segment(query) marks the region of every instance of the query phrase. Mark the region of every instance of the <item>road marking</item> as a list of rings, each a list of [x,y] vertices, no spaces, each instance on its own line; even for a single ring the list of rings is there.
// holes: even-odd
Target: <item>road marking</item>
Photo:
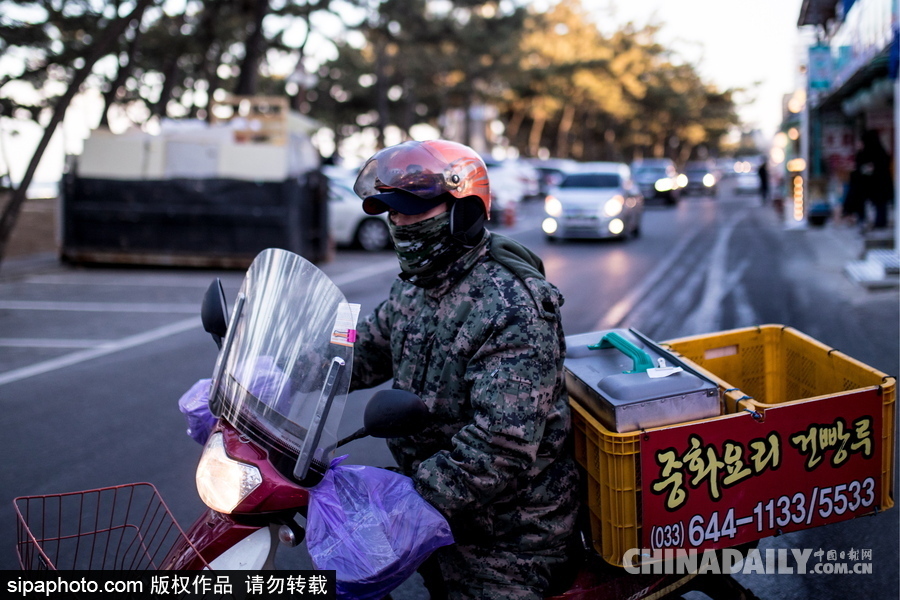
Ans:
[[[684,315],[690,312],[697,291],[702,287],[705,273],[695,266],[696,260],[683,254],[679,261],[666,276],[662,282],[640,300],[639,304],[630,312],[618,327],[639,326],[643,332],[658,331],[669,331],[678,326]]]
[[[735,311],[736,315],[736,327],[747,327],[755,325],[760,322],[758,317],[749,299],[746,288],[742,283],[735,288],[733,295],[736,305]]]
[[[192,317],[139,334],[108,343],[92,348],[73,353],[0,374],[0,386],[91,360],[103,356],[135,347],[200,327],[199,317]]]
[[[12,338],[0,339],[0,346],[59,348],[83,347],[83,350],[0,374],[0,386],[53,371],[144,344],[156,341],[200,326],[199,317],[194,317],[116,341],[16,339]],[[177,304],[76,302],[22,301],[0,301],[0,309],[13,310],[39,310],[50,311],[191,314],[199,314],[199,304]],[[360,268],[338,275],[330,276],[336,285],[344,285],[400,268],[394,257],[381,263]]]
[[[185,278],[158,276],[123,276],[114,278],[99,276],[92,276],[81,275],[76,279],[66,275],[38,275],[30,277],[25,281],[29,284],[54,285],[76,285],[126,287],[201,287],[205,289],[216,275],[223,280],[223,284],[231,284],[235,287],[240,286],[244,275],[232,274],[221,275],[211,274],[208,280],[197,277]],[[391,258],[343,273],[330,275],[328,265],[318,266],[322,271],[328,275],[337,286],[357,281],[393,270],[399,271],[399,265],[395,256]],[[199,307],[199,300],[195,306]]]
[[[0,374],[0,385],[10,383],[56,370],[177,334],[199,326],[199,318],[192,318],[116,341],[16,339],[12,338],[0,339],[0,346],[15,347],[70,348],[83,346],[84,350]],[[0,302],[0,309],[11,310],[33,310],[79,312],[166,313],[190,314],[199,312],[199,304],[71,302],[33,301],[19,301],[5,300]],[[380,262],[329,277],[336,285],[341,286],[400,269],[395,257]],[[47,276],[34,278],[29,282],[48,284],[71,283],[59,277]],[[143,282],[133,279],[129,285],[153,285],[153,282]],[[169,285],[176,286],[175,282],[169,281]]]
[[[24,301],[2,300],[0,304],[0,310],[29,310],[75,312],[111,312],[134,313],[158,313],[199,314],[200,302],[194,303],[129,303],[107,302],[67,302],[45,301]]]
[[[243,278],[243,274],[233,273],[222,274],[210,273],[206,279],[200,274],[181,277],[154,274],[140,275],[110,274],[106,276],[100,275],[90,275],[82,273],[55,274],[35,275],[25,278],[23,283],[41,285],[105,286],[116,287],[143,287],[158,288],[162,287],[177,288],[207,288],[214,277],[219,277],[226,285],[230,280],[240,282]]]
[[[687,279],[668,301],[676,304],[676,297],[683,301],[690,290],[703,281],[701,300],[683,321],[684,335],[715,329],[720,317],[720,302],[739,285],[742,276],[748,265],[748,261],[741,262],[731,274],[727,272],[728,243],[737,225],[747,216],[748,210],[744,210],[736,214],[719,230],[716,241],[704,269],[692,265]],[[651,298],[654,289],[663,279],[682,267],[683,255],[703,231],[698,229],[674,246],[665,259],[625,297],[613,306],[598,324],[597,329],[601,330],[619,327],[635,313],[641,310],[641,306]],[[649,320],[643,319],[647,328],[652,323],[658,326],[665,314],[656,316],[650,315]],[[740,305],[744,319],[753,314],[752,308]],[[651,305],[646,308],[658,311],[658,307]]]
[[[68,348],[90,348],[100,346],[111,342],[108,340],[49,339],[26,338],[0,338],[0,347],[41,348],[59,349]]]
[[[0,338],[0,347],[67,348],[84,348],[83,350],[0,374],[0,386],[67,367],[123,350],[159,340],[200,326],[199,317],[194,317],[116,341],[98,340],[37,339],[19,338]],[[139,313],[199,314],[199,304],[167,303],[67,302],[41,301],[24,301],[2,300],[0,304],[0,310],[28,310],[74,312]],[[395,257],[380,263],[355,269],[342,274],[331,276],[336,285],[345,285],[400,268]],[[65,283],[57,279],[46,278],[38,283]]]
[[[697,229],[690,235],[680,240],[667,254],[666,258],[658,264],[651,273],[641,281],[639,285],[612,307],[599,322],[595,329],[604,330],[618,327],[627,316],[662,279],[667,276],[680,259],[683,254],[700,234],[703,229]]]
[[[694,310],[685,319],[685,334],[698,333],[718,329],[721,318],[721,303],[739,283],[743,273],[750,264],[747,258],[736,268],[729,273],[728,258],[730,241],[736,227],[748,214],[748,210],[742,210],[734,215],[719,231],[707,264],[705,283],[701,297]]]

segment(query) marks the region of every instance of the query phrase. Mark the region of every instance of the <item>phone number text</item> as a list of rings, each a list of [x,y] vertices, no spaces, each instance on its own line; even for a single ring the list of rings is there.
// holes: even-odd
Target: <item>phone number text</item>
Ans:
[[[653,525],[650,530],[650,544],[653,549],[668,548],[699,547],[705,544],[718,542],[723,538],[734,538],[747,527],[764,536],[789,526],[811,526],[815,518],[827,519],[871,507],[876,503],[875,479],[870,477],[863,480],[827,487],[815,487],[811,490],[758,502],[749,514],[738,516],[736,508],[731,508],[723,513],[716,511],[707,516],[698,514],[693,516],[686,525],[681,521],[665,525]]]

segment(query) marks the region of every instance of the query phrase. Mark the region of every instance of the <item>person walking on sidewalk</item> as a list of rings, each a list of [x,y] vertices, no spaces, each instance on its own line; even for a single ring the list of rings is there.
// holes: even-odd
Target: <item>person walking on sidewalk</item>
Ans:
[[[767,203],[769,195],[769,177],[766,160],[764,159],[761,163],[758,169],[758,175],[760,182],[760,192],[762,205]]]
[[[858,223],[865,227],[867,203],[871,202],[875,210],[874,229],[882,229],[887,227],[888,206],[894,200],[894,187],[890,170],[891,158],[881,143],[877,131],[867,129],[862,138],[862,148],[856,153],[854,170],[851,174],[844,209],[844,216],[856,215]]]

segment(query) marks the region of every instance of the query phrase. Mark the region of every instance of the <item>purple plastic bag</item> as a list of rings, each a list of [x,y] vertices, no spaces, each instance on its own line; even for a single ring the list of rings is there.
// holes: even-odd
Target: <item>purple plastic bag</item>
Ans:
[[[290,397],[286,375],[275,365],[270,356],[260,356],[257,361],[251,380],[245,384],[247,389],[259,399],[282,414],[286,414],[289,408]],[[178,401],[179,409],[185,416],[188,425],[187,434],[201,445],[205,444],[217,420],[211,413],[209,406],[209,396],[212,379],[200,379]]]
[[[281,414],[287,416],[290,406],[290,382],[287,376],[274,362],[271,356],[258,356],[252,370],[252,378],[248,381],[241,382],[250,392],[265,404],[271,407]]]
[[[201,379],[194,384],[178,401],[179,410],[184,414],[188,425],[187,434],[201,445],[205,444],[216,422],[216,417],[211,414],[209,407],[209,395],[211,384],[211,379]]]
[[[338,598],[381,599],[412,575],[422,562],[437,548],[454,543],[450,528],[442,515],[416,492],[410,478],[381,468],[356,465],[338,466],[346,456],[332,460],[332,466],[318,485],[310,490],[306,541],[315,569],[336,571]]]

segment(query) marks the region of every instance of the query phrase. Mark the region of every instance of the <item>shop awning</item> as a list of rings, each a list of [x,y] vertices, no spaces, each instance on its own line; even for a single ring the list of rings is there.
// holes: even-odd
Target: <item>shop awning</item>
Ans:
[[[860,68],[836,88],[815,100],[814,107],[818,110],[829,110],[840,109],[842,102],[860,90],[866,88],[874,81],[888,76],[890,55],[890,47],[886,47],[866,64]]]

